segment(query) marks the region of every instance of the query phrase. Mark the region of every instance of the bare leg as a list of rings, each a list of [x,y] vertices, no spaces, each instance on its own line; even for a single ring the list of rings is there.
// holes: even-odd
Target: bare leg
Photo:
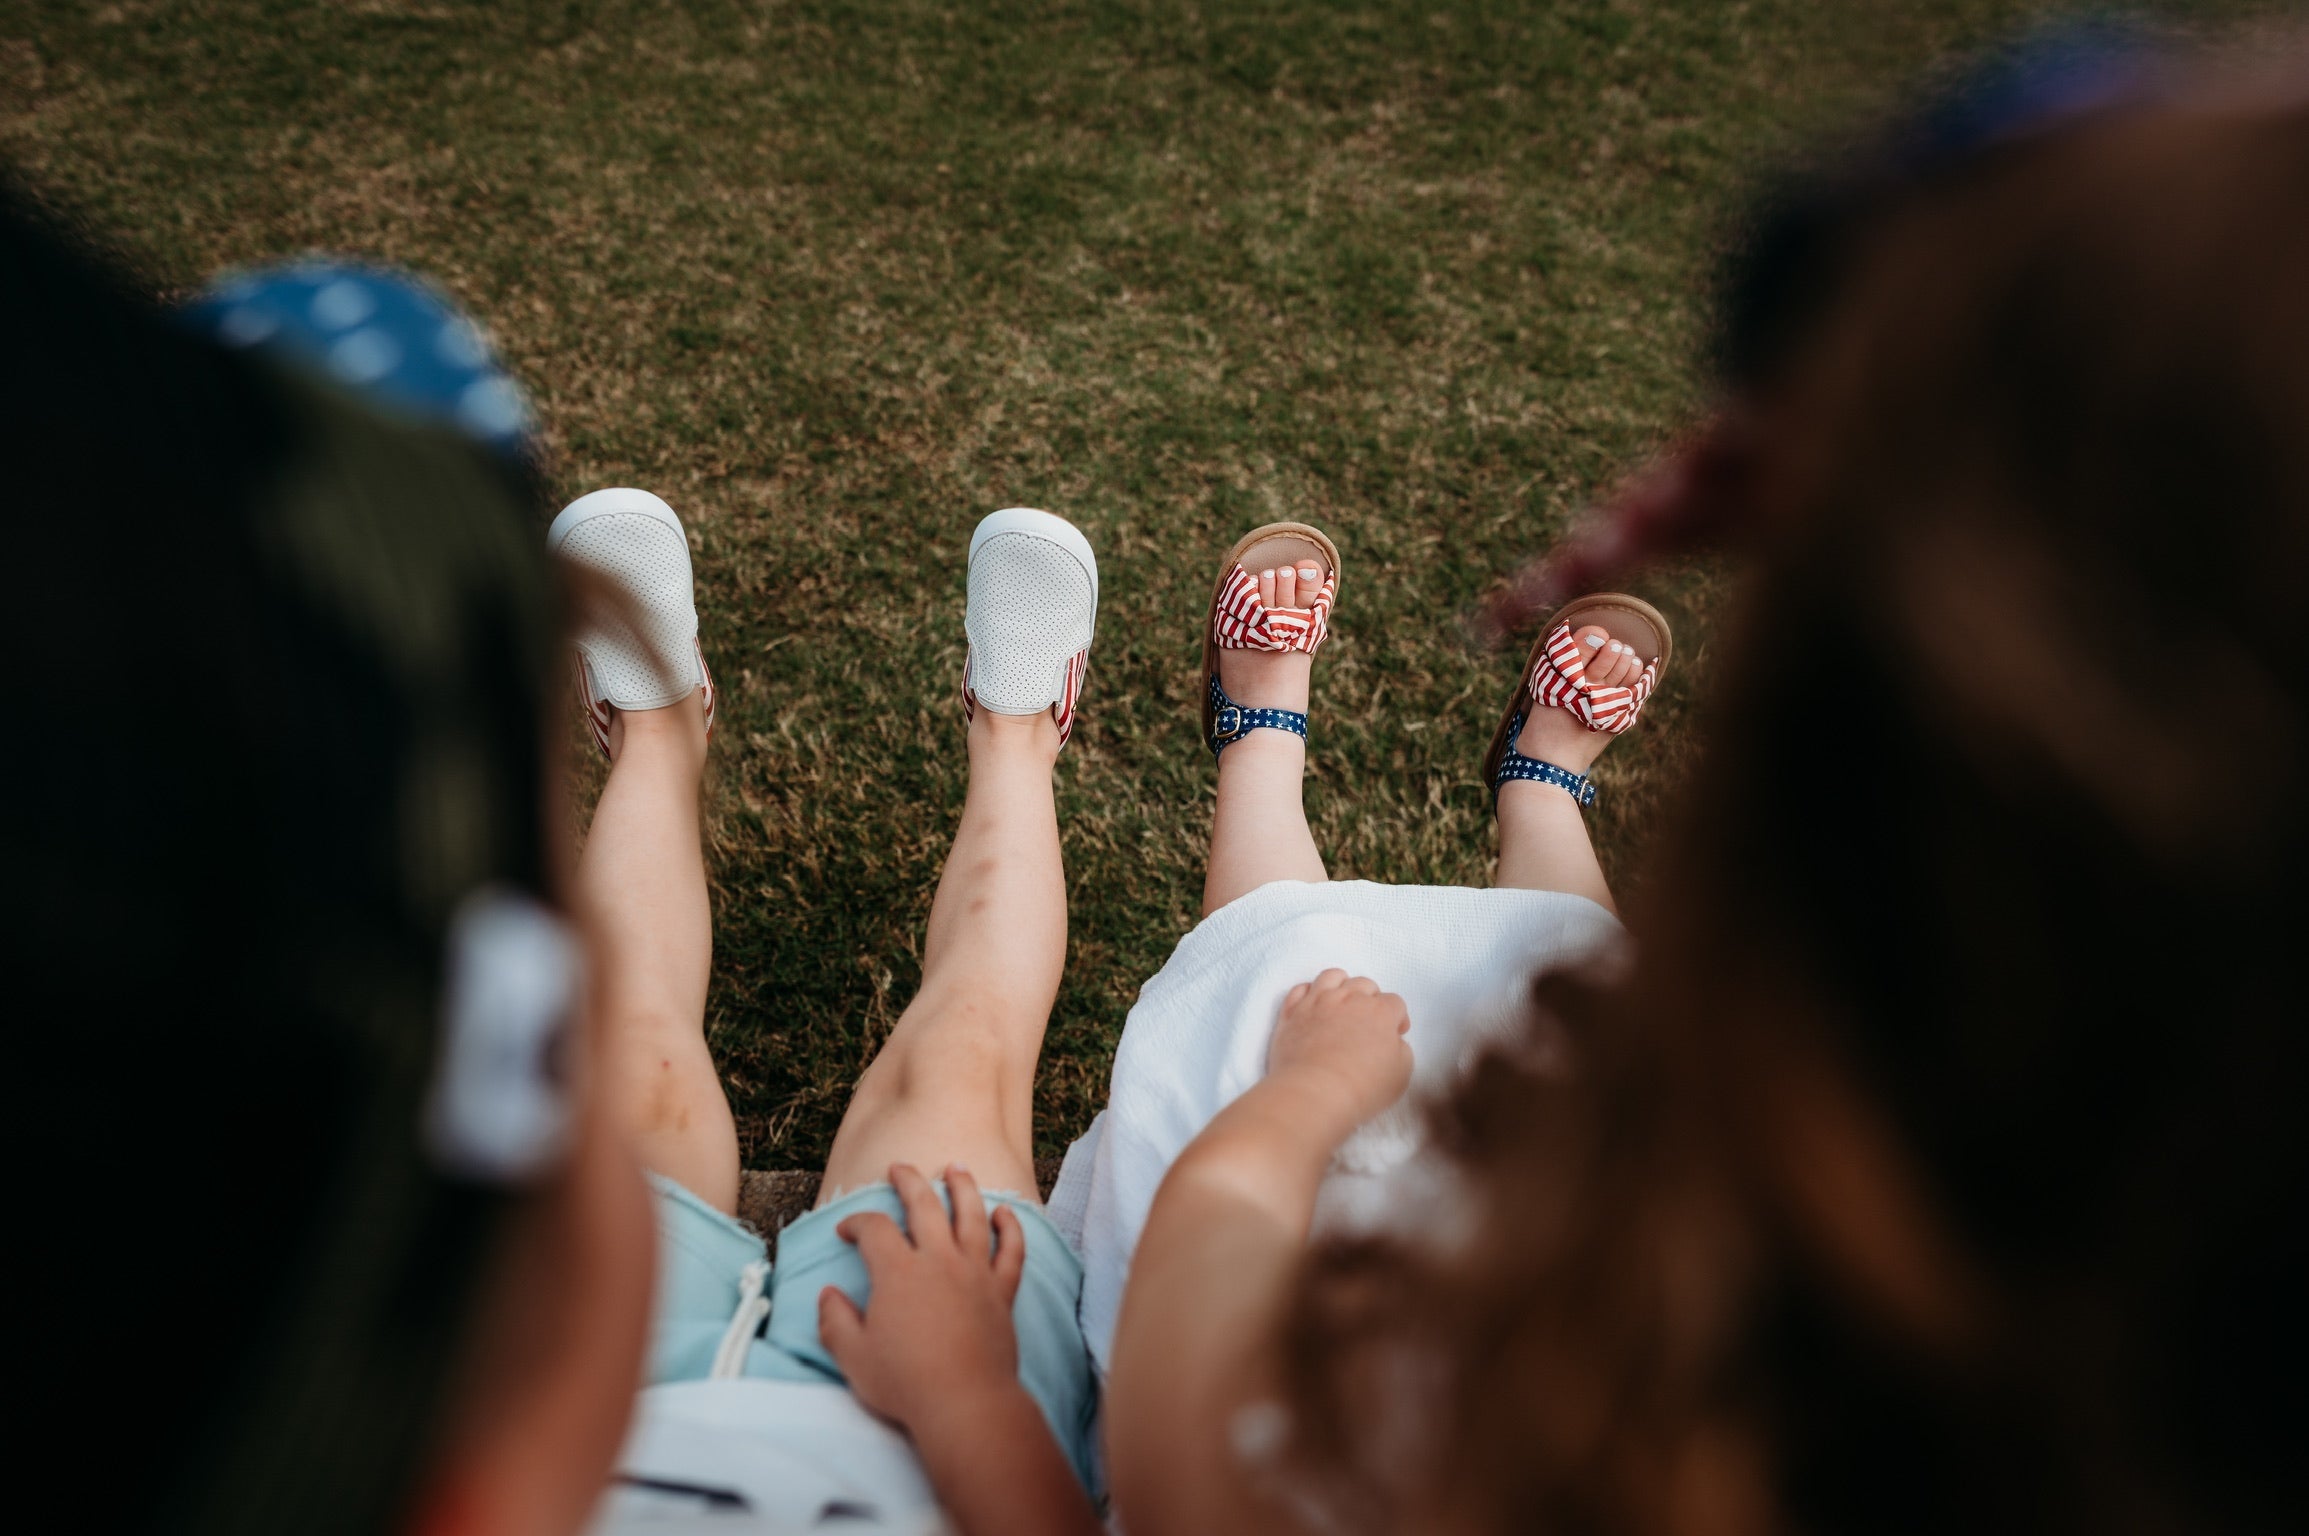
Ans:
[[[1569,794],[1555,786],[1513,779],[1500,787],[1497,816],[1500,834],[1500,849],[1495,883],[1498,887],[1562,891],[1586,897],[1616,912],[1611,893],[1589,839],[1582,810]],[[1545,761],[1557,761],[1527,742],[1524,753]]]
[[[1498,887],[1561,891],[1583,896],[1617,912],[1588,834],[1584,813],[1572,796],[1554,785],[1511,779],[1499,786],[1497,804],[1500,844],[1496,881]],[[1526,721],[1516,749],[1526,756],[1584,775],[1615,737],[1589,729],[1560,708],[1538,708]],[[1587,625],[1573,637],[1585,643],[1592,635],[1610,644],[1606,630]],[[1622,673],[1591,664],[1591,674],[1605,681],[1618,681]]]
[[[1328,874],[1305,818],[1302,793],[1307,743],[1295,733],[1258,729],[1227,747],[1220,757],[1217,796],[1202,911],[1208,914],[1263,885],[1280,880],[1323,882]],[[1313,658],[1301,652],[1219,651],[1220,682],[1230,698],[1244,707],[1307,711]],[[1277,609],[1299,607],[1300,575],[1289,566],[1277,567],[1272,585],[1260,571],[1262,601]],[[1320,568],[1309,565],[1310,583],[1320,583]]]
[[[704,1038],[703,1023],[712,949],[711,917],[701,845],[698,795],[707,745],[701,694],[663,709],[619,712],[612,726],[613,763],[578,865],[575,888],[594,949],[608,1102],[649,1169],[675,1180],[723,1211],[734,1211],[740,1179],[735,1125]]]
[[[856,1087],[830,1153],[819,1203],[886,1178],[891,1164],[905,1162],[932,1173],[958,1162],[985,1188],[1035,1196],[1031,1125],[1034,1074],[1065,959],[1067,924],[1065,888],[1052,783],[1059,736],[1050,715],[1003,716],[981,709],[968,730],[970,777],[965,806],[932,906],[924,946],[922,986]]]

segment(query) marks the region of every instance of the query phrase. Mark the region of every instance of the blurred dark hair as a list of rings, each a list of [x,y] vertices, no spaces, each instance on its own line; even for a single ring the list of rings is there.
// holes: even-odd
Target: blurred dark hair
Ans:
[[[1343,1528],[1583,1532],[2299,1530],[2309,1526],[2304,1298],[2309,1292],[2309,1057],[2295,924],[2309,897],[2309,108],[2118,110],[1986,149],[1871,209],[1806,321],[1745,356],[1739,402],[1758,560],[1678,827],[1636,912],[1640,964],[1617,989],[1551,980],[1541,995],[1572,1046],[1568,1078],[1493,1056],[1437,1119],[1470,1203],[1463,1242],[1338,1242],[1315,1253],[1284,1346],[1297,1486]]]
[[[443,934],[457,900],[484,881],[543,895],[547,887],[542,698],[555,659],[553,591],[513,472],[451,435],[381,420],[347,398],[184,331],[15,192],[0,189],[0,410],[10,584],[0,635],[9,688],[3,912],[13,1064],[5,1131],[17,1204],[15,1389],[38,1419],[43,1458],[18,1478],[70,1508],[75,1530],[376,1531],[405,1525],[492,1263],[525,1197],[443,1173],[422,1152],[417,1125],[438,1046]]]

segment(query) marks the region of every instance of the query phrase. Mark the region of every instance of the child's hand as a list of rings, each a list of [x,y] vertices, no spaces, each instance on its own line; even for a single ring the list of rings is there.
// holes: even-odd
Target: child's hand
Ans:
[[[951,1220],[929,1181],[912,1166],[896,1165],[889,1176],[908,1216],[905,1230],[885,1214],[870,1212],[847,1217],[835,1230],[857,1248],[868,1269],[872,1294],[865,1314],[838,1288],[828,1286],[819,1296],[821,1340],[859,1399],[870,1409],[912,1431],[932,1412],[988,1388],[1015,1388],[1019,1363],[1011,1313],[1025,1259],[1025,1236],[1014,1210],[997,1204],[989,1223],[987,1207],[969,1172],[956,1166],[946,1170]]]
[[[1335,968],[1293,988],[1284,1001],[1268,1054],[1269,1080],[1301,1082],[1340,1117],[1333,1127],[1340,1138],[1393,1104],[1409,1085],[1414,1057],[1404,1038],[1410,1023],[1402,997],[1381,991],[1376,982]]]

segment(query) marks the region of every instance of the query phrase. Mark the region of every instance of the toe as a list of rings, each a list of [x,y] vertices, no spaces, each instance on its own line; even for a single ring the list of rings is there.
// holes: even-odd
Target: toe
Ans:
[[[1299,594],[1299,576],[1296,567],[1287,565],[1276,569],[1274,606],[1281,609],[1296,609],[1303,606]]]
[[[1597,651],[1594,661],[1590,664],[1587,676],[1590,683],[1599,687],[1614,686],[1617,681],[1621,663],[1621,651],[1620,642],[1607,638],[1606,643]]]
[[[1274,568],[1268,568],[1261,571],[1257,578],[1258,594],[1262,606],[1271,609],[1279,606],[1277,598],[1278,574]]]
[[[1299,565],[1301,606],[1312,607],[1322,587],[1322,570],[1314,561],[1304,561]]]
[[[1600,626],[1585,626],[1574,632],[1573,638],[1580,651],[1586,676],[1590,681],[1599,682],[1611,659],[1609,634]]]
[[[1612,644],[1613,663],[1609,680],[1611,686],[1626,686],[1631,682],[1637,670],[1634,648],[1624,642],[1615,640]]]

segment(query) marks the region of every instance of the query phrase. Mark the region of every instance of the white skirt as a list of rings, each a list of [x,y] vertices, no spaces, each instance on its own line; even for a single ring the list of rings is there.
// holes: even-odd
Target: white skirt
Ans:
[[[1388,1181],[1417,1151],[1418,1097],[1447,1087],[1484,1046],[1525,1018],[1530,981],[1542,972],[1621,956],[1626,934],[1611,913],[1585,898],[1555,892],[1385,885],[1357,882],[1270,883],[1210,915],[1183,938],[1161,970],[1143,986],[1117,1047],[1107,1106],[1068,1152],[1047,1209],[1086,1263],[1081,1322],[1094,1362],[1104,1375],[1129,1263],[1155,1193],[1173,1159],[1219,1110],[1261,1077],[1281,1000],[1291,987],[1332,966],[1372,978],[1407,1000],[1415,1062],[1413,1087],[1404,1101],[1354,1134],[1335,1160],[1318,1209],[1318,1227],[1374,1223],[1386,1217]]]

